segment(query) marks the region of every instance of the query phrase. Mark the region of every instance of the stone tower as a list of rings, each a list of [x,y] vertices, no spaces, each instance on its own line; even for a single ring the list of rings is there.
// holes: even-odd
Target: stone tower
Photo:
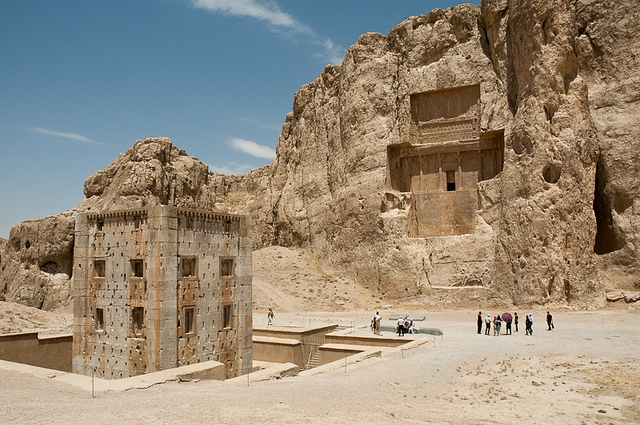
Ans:
[[[88,374],[94,366],[97,376],[111,379],[127,377],[204,361],[215,360],[225,364],[227,378],[246,373],[252,364],[251,257],[252,244],[248,217],[207,211],[180,209],[170,205],[145,208],[97,213],[81,213],[76,217],[73,280],[74,314],[73,372]]]

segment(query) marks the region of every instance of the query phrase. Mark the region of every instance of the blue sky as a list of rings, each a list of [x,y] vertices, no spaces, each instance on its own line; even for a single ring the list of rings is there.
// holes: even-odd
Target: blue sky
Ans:
[[[73,208],[83,199],[83,183],[88,176],[110,164],[138,139],[163,136],[208,165],[214,172],[240,173],[269,164],[275,158],[275,149],[285,116],[292,108],[294,92],[320,75],[327,64],[340,64],[347,49],[365,32],[387,33],[405,18],[461,3],[456,1],[234,0],[1,0],[0,5],[0,237],[7,238],[11,227],[25,220],[44,217]]]

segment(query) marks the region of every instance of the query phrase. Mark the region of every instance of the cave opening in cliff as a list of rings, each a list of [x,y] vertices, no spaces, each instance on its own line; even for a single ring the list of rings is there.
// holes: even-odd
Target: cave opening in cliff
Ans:
[[[593,207],[595,213],[597,228],[594,246],[594,252],[599,255],[607,254],[619,250],[625,245],[625,241],[618,231],[613,221],[612,210],[612,202],[606,191],[607,185],[607,170],[601,156],[597,163]]]
[[[40,265],[40,270],[46,273],[53,274],[61,273],[60,272],[60,268],[58,264],[56,262],[52,261],[48,261]]]

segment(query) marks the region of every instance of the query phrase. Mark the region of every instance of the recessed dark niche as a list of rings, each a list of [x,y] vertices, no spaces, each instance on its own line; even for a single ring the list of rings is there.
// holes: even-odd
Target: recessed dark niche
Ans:
[[[546,182],[551,183],[557,183],[560,177],[561,173],[561,168],[553,164],[548,164],[544,167],[543,172],[543,177]]]

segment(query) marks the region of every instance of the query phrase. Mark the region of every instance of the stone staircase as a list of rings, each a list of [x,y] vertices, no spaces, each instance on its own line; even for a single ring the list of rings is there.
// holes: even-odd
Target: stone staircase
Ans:
[[[317,346],[313,345],[310,350],[309,357],[309,358],[306,365],[306,369],[310,369],[316,367],[320,365],[320,355],[319,346]]]

